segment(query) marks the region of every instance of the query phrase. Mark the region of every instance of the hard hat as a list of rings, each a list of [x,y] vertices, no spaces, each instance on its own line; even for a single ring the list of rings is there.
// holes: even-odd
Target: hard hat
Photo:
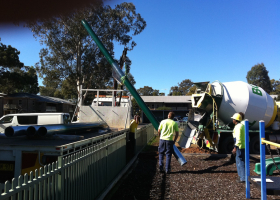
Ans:
[[[237,120],[238,121],[242,121],[242,118],[240,114],[239,113],[235,113],[231,118]]]

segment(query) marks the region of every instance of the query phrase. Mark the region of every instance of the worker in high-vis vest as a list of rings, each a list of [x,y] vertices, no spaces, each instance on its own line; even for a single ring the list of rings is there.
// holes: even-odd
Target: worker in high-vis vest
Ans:
[[[235,126],[233,131],[233,135],[235,138],[235,144],[234,148],[232,152],[234,154],[236,154],[236,164],[238,175],[239,176],[237,180],[235,180],[239,183],[245,182],[245,128],[244,123],[241,123],[242,119],[243,120],[241,115],[239,113],[235,113],[231,118],[233,119],[233,123]]]
[[[177,139],[179,134],[179,130],[178,125],[173,119],[175,115],[174,112],[169,112],[168,117],[168,119],[162,120],[159,126],[158,131],[158,135],[160,138],[158,150],[159,152],[159,170],[160,172],[164,172],[163,167],[164,154],[166,154],[166,163],[165,168],[166,168],[165,172],[168,174],[172,173],[171,172],[171,165],[170,167],[172,152],[173,154],[173,146],[175,143]]]
[[[235,161],[236,159],[236,154],[234,154],[232,153],[230,158],[229,161],[233,163],[237,162]],[[242,120],[243,121],[239,122],[245,126],[245,121],[244,120],[245,116],[243,112],[239,112],[238,114],[240,114],[242,118]],[[236,139],[234,133],[233,134],[234,145],[236,143]]]
[[[138,126],[140,122],[140,116],[138,114],[133,117],[135,118],[130,121],[130,131],[131,132],[127,133],[126,138],[127,141],[126,150],[127,155],[126,156],[129,161],[134,155],[136,144],[135,135],[135,131],[136,131]]]

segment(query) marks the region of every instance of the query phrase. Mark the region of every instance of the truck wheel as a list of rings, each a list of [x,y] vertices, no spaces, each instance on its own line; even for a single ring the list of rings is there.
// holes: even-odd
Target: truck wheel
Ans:
[[[231,154],[232,151],[234,147],[234,141],[232,136],[228,136],[222,140],[220,144],[220,148],[222,153],[227,154]]]
[[[249,145],[250,143],[250,155],[251,153],[254,154],[260,154],[260,145],[259,136],[255,136],[250,140]]]

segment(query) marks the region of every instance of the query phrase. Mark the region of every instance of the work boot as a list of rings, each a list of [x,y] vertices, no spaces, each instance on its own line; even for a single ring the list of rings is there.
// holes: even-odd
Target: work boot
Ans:
[[[236,154],[231,154],[230,158],[229,158],[228,162],[233,163],[235,163],[237,161],[235,160]]]
[[[164,173],[163,166],[160,166],[159,169],[160,173]]]
[[[245,181],[241,181],[240,178],[237,178],[236,181],[238,183],[245,183]]]
[[[170,174],[171,173],[171,169],[166,169],[166,174]]]

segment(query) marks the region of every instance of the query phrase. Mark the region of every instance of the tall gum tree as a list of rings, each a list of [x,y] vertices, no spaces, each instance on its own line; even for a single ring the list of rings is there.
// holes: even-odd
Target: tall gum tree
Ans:
[[[272,87],[270,79],[268,75],[268,72],[264,64],[262,63],[260,64],[254,65],[251,69],[251,70],[247,72],[247,74],[246,78],[248,83],[251,84],[258,86],[265,90],[268,94],[272,91]]]
[[[63,82],[67,80],[67,84],[77,88],[76,93],[78,96],[81,84],[85,88],[104,88],[108,85],[112,85],[112,71],[111,67],[81,23],[82,18],[86,20],[92,28],[110,54],[114,56],[114,41],[122,45],[131,50],[136,46],[136,42],[132,41],[132,37],[141,33],[146,26],[146,22],[136,10],[135,6],[131,3],[123,3],[116,5],[114,9],[107,5],[104,5],[101,0],[96,0],[93,5],[90,5],[85,8],[78,10],[67,16],[60,15],[47,19],[39,19],[35,21],[29,22],[25,25],[31,29],[35,38],[39,38],[41,44],[45,44],[46,48],[42,48],[40,52],[40,62],[35,65],[40,77],[44,78],[44,82],[46,86],[51,85],[46,82],[49,81],[56,82],[55,87],[60,88],[64,87]]]
[[[170,89],[169,96],[174,96],[189,95],[193,94],[193,93],[195,89],[193,84],[191,80],[190,79],[186,79],[181,82],[177,84],[179,85],[177,86],[172,86]],[[192,89],[191,91],[189,90]]]

